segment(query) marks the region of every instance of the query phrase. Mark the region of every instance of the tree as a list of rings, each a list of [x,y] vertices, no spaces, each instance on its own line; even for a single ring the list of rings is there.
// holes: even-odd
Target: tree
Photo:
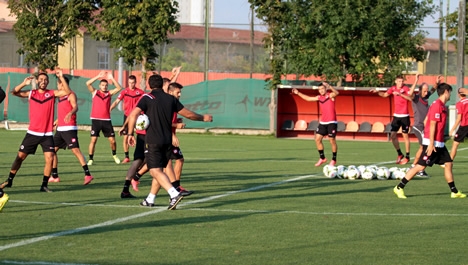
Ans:
[[[18,18],[13,28],[17,39],[22,46],[18,51],[19,54],[25,54],[25,63],[37,66],[40,70],[53,69],[57,66],[58,60],[58,47],[63,45],[74,36],[79,35],[78,27],[87,25],[91,20],[92,14],[96,9],[96,1],[70,0],[66,1],[52,0],[8,0],[8,6],[12,13]]]
[[[385,0],[381,1],[367,0],[357,1],[345,0],[341,1],[331,0],[312,1],[308,0],[249,0],[255,9],[258,17],[266,22],[269,28],[269,38],[265,43],[271,51],[271,69],[273,77],[272,85],[279,84],[282,74],[291,73],[320,76],[325,79],[338,82],[342,81],[347,75],[351,75],[354,81],[360,81],[364,85],[379,85],[383,83],[387,83],[404,70],[401,60],[410,58],[421,62],[424,58],[424,53],[421,47],[424,40],[424,32],[417,30],[425,17],[433,12],[432,0]],[[287,69],[284,65],[287,60]]]
[[[443,18],[446,22],[446,28],[447,38],[452,38],[452,42],[455,44],[457,43],[458,35],[458,26],[459,28],[458,19],[458,7],[454,12],[449,14],[445,17]],[[465,50],[464,48],[465,53],[468,53],[468,34],[465,34]],[[466,26],[465,32],[467,28],[468,30],[468,17],[465,17],[465,28]],[[468,4],[466,7],[467,13],[465,14],[468,14]]]
[[[100,4],[101,12],[95,16],[98,27],[92,28],[93,36],[97,39],[108,41],[110,46],[120,50],[116,53],[116,57],[123,57],[127,64],[132,65],[136,62],[142,65],[142,73],[145,74],[147,69],[155,69],[158,55],[155,49],[155,45],[164,43],[168,43],[168,33],[174,33],[180,30],[180,25],[177,21],[176,13],[178,12],[178,2],[170,0],[102,0]],[[141,88],[145,87],[146,82],[142,81]]]

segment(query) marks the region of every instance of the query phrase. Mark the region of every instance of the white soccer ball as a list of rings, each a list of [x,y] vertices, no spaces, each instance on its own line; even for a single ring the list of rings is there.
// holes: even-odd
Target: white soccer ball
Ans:
[[[365,172],[366,168],[367,167],[363,165],[359,165],[357,168],[359,171],[361,175],[363,172]]]
[[[361,176],[362,176],[362,179],[368,180],[372,180],[374,178],[374,174],[370,171],[367,171],[367,170],[363,172]]]
[[[142,114],[140,115],[139,115],[136,121],[135,129],[136,128],[138,130],[146,130],[149,126],[150,122],[148,116],[146,114]]]
[[[360,177],[360,173],[358,169],[354,167],[350,167],[352,168],[348,168],[347,173],[347,174],[348,179],[355,180],[353,179],[358,179]]]
[[[396,179],[396,175],[394,173],[395,171],[399,171],[400,170],[396,167],[391,167],[388,169],[390,173],[390,177],[388,178],[392,179]]]
[[[330,171],[327,177],[333,179],[333,178],[337,178],[338,176],[338,175],[337,171]]]
[[[406,173],[400,170],[397,170],[393,172],[393,175],[395,179],[400,180],[404,178],[406,174]]]
[[[391,174],[391,173],[388,168],[384,167],[381,167],[377,169],[376,174],[377,179],[382,180],[386,180],[390,178]]]
[[[347,169],[344,165],[340,165],[336,167],[337,171],[337,177],[340,178],[344,178],[344,174]]]

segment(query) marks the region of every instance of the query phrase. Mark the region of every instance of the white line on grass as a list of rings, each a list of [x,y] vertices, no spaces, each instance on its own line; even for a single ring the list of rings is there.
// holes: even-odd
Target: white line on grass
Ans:
[[[0,251],[6,250],[11,248],[18,247],[35,243],[67,235],[75,234],[81,232],[93,229],[112,225],[118,223],[124,222],[146,216],[162,212],[168,210],[164,208],[160,208],[162,209],[157,209],[143,213],[129,216],[108,221],[89,226],[74,229],[51,234],[49,235],[33,238],[2,246],[0,246]],[[306,175],[290,179],[272,183],[241,190],[229,192],[222,194],[188,202],[180,205],[180,206],[204,202],[228,196],[240,193],[245,192],[253,191],[269,187],[280,185],[286,183],[304,179],[316,176],[317,175]]]

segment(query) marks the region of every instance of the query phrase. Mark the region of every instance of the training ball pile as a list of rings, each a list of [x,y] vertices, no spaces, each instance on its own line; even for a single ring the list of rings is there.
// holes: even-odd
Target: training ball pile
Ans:
[[[142,115],[139,115],[136,121],[136,122],[135,128],[138,130],[146,130],[149,126],[150,123],[149,120],[148,116],[144,114],[140,114]]]
[[[357,166],[353,165],[346,166],[342,165],[334,166],[328,165],[323,166],[323,173],[325,177],[329,178],[348,179],[353,180],[357,179],[372,180],[374,179],[381,180],[395,179],[400,180],[405,177],[406,173],[409,169],[405,168],[391,167],[391,168],[375,166],[375,165],[366,166],[362,165]]]

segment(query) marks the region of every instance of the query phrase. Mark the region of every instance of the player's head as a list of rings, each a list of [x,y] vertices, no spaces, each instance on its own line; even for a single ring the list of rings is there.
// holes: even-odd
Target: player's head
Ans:
[[[395,83],[397,87],[397,88],[401,88],[403,86],[403,82],[404,80],[403,76],[399,75],[395,78]]]
[[[450,96],[452,89],[452,87],[446,83],[440,83],[437,88],[437,93],[439,97],[443,97],[445,100],[446,103],[449,99],[450,101]]]
[[[155,74],[151,76],[150,75],[148,82],[151,89],[162,89],[163,85],[163,79],[159,74]]]
[[[458,91],[457,91],[460,98],[465,98],[466,96],[467,95],[463,93],[463,91],[464,93],[463,88],[459,88]]]
[[[63,89],[63,85],[60,78],[59,80],[58,78],[57,83],[57,87],[59,90]],[[69,85],[69,81],[68,77],[64,76],[63,77],[67,85]]]
[[[49,83],[49,78],[47,74],[42,72],[38,74],[37,79],[37,85],[38,89],[45,90],[47,87]]]
[[[320,95],[325,95],[327,90],[326,86],[322,83],[321,82],[318,86],[318,91]]]
[[[108,87],[108,81],[106,79],[102,79],[101,81],[100,79],[99,88],[102,91],[107,91]]]
[[[181,95],[181,89],[184,87],[180,84],[175,82],[174,83],[170,83],[168,87],[168,94],[172,95],[173,96],[178,99],[180,99]]]
[[[128,86],[130,89],[134,89],[136,86],[136,77],[134,75],[130,75],[128,78]]]
[[[429,87],[427,83],[422,83],[419,87],[419,93],[422,98],[427,98],[428,96]]]

